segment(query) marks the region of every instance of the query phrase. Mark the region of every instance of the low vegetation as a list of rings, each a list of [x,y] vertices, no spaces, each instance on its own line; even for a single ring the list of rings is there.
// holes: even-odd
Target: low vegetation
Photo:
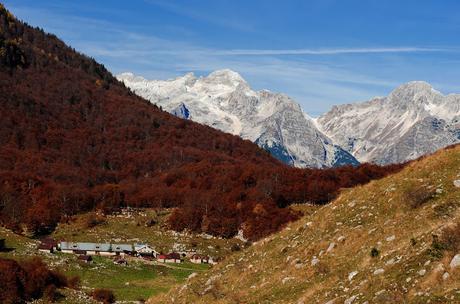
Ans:
[[[57,288],[69,287],[69,283],[67,278],[62,273],[49,269],[45,263],[41,259],[36,257],[18,262],[14,260],[0,257],[0,275],[1,279],[0,290],[0,302],[5,304],[12,303],[20,303],[43,297],[53,302],[57,296]]]
[[[459,222],[460,188],[454,185],[460,180],[460,144],[412,163],[400,172],[368,184],[343,191],[337,199],[330,204],[316,209],[297,222],[290,224],[281,232],[257,242],[249,248],[233,255],[208,272],[200,274],[166,294],[151,298],[149,303],[349,303],[460,303],[460,259],[455,255],[460,254],[460,229]],[[428,189],[429,195],[422,194],[420,199],[414,199],[415,205],[408,202],[408,194],[421,189]]]
[[[154,295],[164,293],[176,285],[182,283],[194,272],[198,273],[209,270],[210,265],[204,264],[193,264],[189,262],[178,264],[159,264],[152,261],[145,261],[128,258],[128,265],[119,265],[114,263],[112,259],[104,257],[94,257],[91,263],[80,262],[75,255],[57,252],[52,254],[38,252],[37,248],[40,241],[25,236],[16,234],[10,230],[0,228],[0,238],[6,238],[7,249],[0,253],[0,257],[20,261],[31,257],[38,257],[52,269],[60,270],[66,276],[69,287],[80,286],[78,290],[68,289],[58,289],[57,301],[61,303],[79,303],[83,304],[92,303],[92,292],[96,289],[108,289],[112,291],[116,299],[120,301],[136,301],[145,300]],[[158,210],[149,209],[108,216],[102,216],[93,212],[72,217],[65,223],[59,224],[51,237],[60,240],[95,242],[133,243],[137,242],[150,244],[158,250],[166,253],[180,249],[193,249],[204,255],[224,258],[230,254],[232,245],[237,244],[243,248],[247,245],[239,239],[225,239],[187,233],[180,234],[173,231],[165,230],[165,222],[169,215],[169,210]],[[87,228],[88,219],[97,218],[99,223],[91,228]]]
[[[163,209],[141,209],[122,213],[104,216],[92,212],[71,217],[64,223],[59,223],[55,230],[50,236],[55,239],[77,242],[123,243],[144,243],[149,244],[155,248],[158,252],[167,253],[175,251],[194,250],[198,253],[216,258],[223,258],[232,252],[236,248],[242,248],[247,246],[244,241],[234,238],[220,238],[189,232],[179,233],[168,229],[167,221],[169,217],[171,210]],[[88,219],[98,218],[99,224],[88,228]]]
[[[116,299],[114,294],[113,293],[110,289],[98,289],[100,288],[93,290],[92,295],[92,296],[96,301],[101,302],[105,304],[109,304],[114,303]]]

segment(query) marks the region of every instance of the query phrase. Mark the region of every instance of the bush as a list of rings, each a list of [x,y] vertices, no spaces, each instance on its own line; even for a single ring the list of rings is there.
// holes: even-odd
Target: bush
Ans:
[[[76,276],[75,276],[68,278],[68,286],[69,288],[78,289],[80,286],[81,282],[80,277]]]
[[[444,251],[449,251],[455,253],[460,252],[460,224],[456,223],[455,225],[445,228],[440,235],[432,235],[432,242],[431,246],[428,250],[428,255],[434,259],[441,259],[444,255]]]
[[[19,263],[13,260],[9,259],[0,258],[0,275],[1,279],[0,290],[0,303],[21,303],[44,297],[53,302],[56,297],[56,292],[57,288],[68,287],[68,282],[66,277],[62,274],[56,271],[48,269],[41,259],[37,258],[33,258]]]
[[[48,300],[52,302],[53,302],[56,300],[57,294],[57,289],[55,285],[51,284],[46,287],[43,292],[43,297]]]
[[[370,256],[374,258],[379,256],[380,253],[378,249],[374,247],[371,249]]]
[[[241,249],[241,247],[237,244],[233,244],[231,247],[231,251],[234,252],[240,251]]]
[[[444,245],[440,240],[440,239],[438,235],[432,235],[432,242],[431,246],[428,250],[428,255],[432,258],[436,260],[438,260],[442,258],[443,256],[443,251],[445,250],[445,246]]]
[[[92,296],[95,300],[103,303],[106,304],[114,303],[115,301],[115,297],[112,291],[108,289],[96,289],[92,292]]]
[[[145,224],[146,227],[151,227],[157,224],[157,221],[154,219],[150,219],[146,221]]]
[[[106,222],[104,218],[102,216],[98,216],[93,213],[91,213],[87,215],[84,221],[84,227],[87,228],[92,228],[105,223]]]
[[[454,212],[457,208],[458,207],[456,202],[454,201],[447,201],[449,202],[442,203],[434,207],[434,209],[433,209],[437,217],[451,217]]]
[[[321,275],[325,275],[329,273],[330,271],[330,269],[328,265],[323,262],[319,261],[315,266],[315,273]]]
[[[448,250],[456,253],[460,251],[460,223],[459,225],[458,223],[453,226],[445,228],[442,233],[440,238],[440,242],[445,250]]]
[[[423,205],[429,201],[434,197],[436,193],[434,189],[430,189],[425,186],[417,186],[415,187],[411,187],[405,194],[405,199],[407,203],[410,207],[414,209],[419,207]]]

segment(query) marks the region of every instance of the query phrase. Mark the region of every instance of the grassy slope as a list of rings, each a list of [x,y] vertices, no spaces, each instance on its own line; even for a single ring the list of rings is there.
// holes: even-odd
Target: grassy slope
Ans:
[[[159,252],[169,252],[173,250],[174,244],[183,246],[188,249],[196,249],[198,253],[209,255],[215,257],[224,257],[230,253],[233,244],[244,245],[238,239],[206,238],[193,233],[188,234],[171,231],[167,231],[164,227],[164,223],[169,215],[168,210],[161,210],[145,209],[145,212],[140,213],[129,216],[108,216],[105,223],[96,226],[92,228],[86,228],[85,223],[86,215],[75,216],[73,221],[66,224],[60,223],[53,233],[52,237],[58,240],[95,242],[138,243],[147,243],[151,245]],[[156,221],[156,224],[150,227],[146,227],[145,223],[152,219]]]
[[[190,280],[182,287],[172,290],[169,294],[150,299],[151,303],[188,303],[342,303],[347,300],[351,303],[428,303],[460,303],[460,272],[451,271],[449,264],[454,252],[443,251],[441,257],[432,251],[432,234],[440,234],[443,228],[460,220],[460,189],[454,187],[453,181],[460,178],[460,145],[453,149],[442,151],[412,164],[399,173],[363,186],[346,190],[332,203],[319,209],[314,213],[289,226],[281,232],[257,243],[249,249],[231,257],[217,267]],[[432,192],[436,195],[418,208],[409,207],[408,195],[413,196],[414,189],[418,192]],[[375,247],[379,252],[378,257],[371,257],[371,250]],[[451,275],[446,281],[441,278],[446,270]],[[335,243],[336,247],[327,253],[330,243]],[[319,262],[313,266],[312,261],[316,255]],[[356,275],[351,278],[350,273],[356,271]]]
[[[36,255],[42,257],[47,264],[54,268],[60,269],[68,275],[78,275],[82,282],[82,292],[63,291],[67,297],[63,299],[63,303],[86,303],[90,300],[84,297],[84,293],[94,288],[108,288],[114,290],[117,300],[131,300],[146,299],[154,295],[166,292],[172,287],[185,281],[188,276],[194,272],[201,272],[209,269],[209,265],[198,265],[187,262],[182,264],[168,267],[160,265],[148,265],[131,261],[128,266],[115,265],[109,258],[96,257],[93,263],[89,265],[79,263],[74,255],[58,253],[53,255],[37,252],[38,241],[15,234],[8,230],[0,228],[0,238],[6,238],[7,247],[15,249],[8,252],[0,252],[0,257],[6,257],[18,260],[27,258]],[[236,243],[242,246],[241,241],[235,239],[227,240],[215,238],[207,239],[191,234],[180,234],[164,231],[161,226],[167,215],[165,211],[157,212],[148,209],[145,213],[135,215],[131,217],[108,217],[105,223],[90,229],[84,228],[86,215],[80,215],[67,224],[60,224],[52,236],[53,238],[73,241],[130,242],[146,242],[152,245],[158,250],[169,252],[175,243],[184,244],[186,248],[192,248],[196,244],[195,250],[214,256],[225,256],[230,253],[232,244]],[[146,227],[145,222],[153,217],[159,223],[151,227]]]

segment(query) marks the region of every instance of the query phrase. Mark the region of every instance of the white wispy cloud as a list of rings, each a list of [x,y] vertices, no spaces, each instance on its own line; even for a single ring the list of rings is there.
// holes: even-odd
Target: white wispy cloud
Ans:
[[[133,50],[125,49],[124,51],[125,55],[148,54],[153,55],[157,54],[168,55],[180,55],[185,53],[194,55],[213,56],[262,56],[301,55],[309,55],[313,56],[318,55],[332,55],[355,54],[372,54],[395,53],[409,53],[432,52],[451,52],[456,50],[445,48],[402,47],[363,48],[340,48],[318,49],[233,49],[228,50],[222,49],[213,49],[193,47],[189,46],[186,48],[165,48],[165,46],[171,45],[171,41],[160,46],[146,50],[140,51],[139,49]],[[116,56],[121,54],[105,52],[104,55],[110,56],[111,55]]]
[[[224,50],[215,52],[216,55],[336,55],[341,54],[386,53],[401,53],[424,52],[436,52],[447,51],[449,49],[416,47],[382,47],[378,48],[339,48],[317,49],[253,49],[255,50],[247,49]]]
[[[223,49],[207,48],[189,41],[181,41],[170,36],[162,38],[154,32],[142,33],[134,27],[119,23],[75,16],[41,8],[39,9],[17,5],[13,11],[32,24],[53,32],[80,51],[94,57],[106,65],[114,73],[129,71],[151,78],[161,79],[176,77],[190,71],[205,74],[217,69],[229,68],[238,72],[256,89],[267,89],[285,93],[297,100],[307,113],[314,116],[328,110],[332,104],[365,100],[377,95],[385,95],[402,82],[415,79],[420,79],[419,75],[427,75],[423,61],[412,62],[407,58],[429,56],[437,52],[460,52],[460,50],[447,47],[443,48],[400,46],[385,47],[273,49]],[[452,72],[446,79],[456,79],[456,73]],[[457,84],[452,84],[452,92],[456,88]],[[362,56],[350,56],[354,54],[362,54]],[[74,30],[77,23],[79,30]],[[226,22],[225,26],[233,26]],[[444,87],[448,85],[444,79]]]
[[[192,5],[178,5],[168,0],[167,1],[157,0],[144,0],[144,2],[149,4],[154,5],[163,9],[174,13],[178,15],[184,16],[200,22],[205,22],[211,24],[244,32],[255,32],[255,28],[247,22],[245,22],[236,16],[233,18],[225,17],[227,18],[222,18],[222,16],[216,17],[212,14],[202,12],[198,10],[194,9]]]

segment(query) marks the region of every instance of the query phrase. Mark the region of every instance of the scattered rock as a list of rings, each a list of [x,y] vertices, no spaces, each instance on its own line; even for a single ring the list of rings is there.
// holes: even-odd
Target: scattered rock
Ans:
[[[283,283],[281,284],[285,284],[289,281],[293,279],[293,277],[286,277],[284,278],[283,278],[281,282]]]
[[[456,254],[452,259],[450,263],[450,268],[456,268],[460,266],[460,254]]]
[[[424,269],[419,270],[417,273],[419,274],[417,275],[424,276],[426,274],[426,270]]]
[[[203,291],[203,294],[205,294],[212,290],[214,287],[213,285],[211,285],[207,286]]]
[[[385,263],[387,265],[391,265],[395,264],[396,261],[395,258],[392,258]]]
[[[445,269],[443,264],[440,263],[435,266],[433,271],[437,273],[442,272],[444,272]]]
[[[388,242],[391,242],[395,240],[395,235],[393,235],[386,238],[387,243]]]
[[[375,296],[378,296],[386,292],[386,289],[382,289],[384,290],[381,290],[375,293]]]
[[[352,296],[344,301],[344,304],[352,304],[357,298],[357,296],[355,295],[353,296]]]
[[[346,238],[344,237],[346,236],[339,236],[337,239],[338,242],[344,242]]]
[[[376,231],[378,229],[376,228],[372,228],[374,229],[370,229],[368,232],[369,235]]]
[[[351,281],[358,273],[358,271],[353,271],[351,272],[350,272],[348,276],[348,280]]]
[[[315,256],[312,258],[311,265],[312,266],[314,266],[318,264],[319,263],[319,259]]]
[[[333,242],[331,243],[330,244],[326,251],[328,253],[332,251],[336,246],[337,245]]]
[[[447,272],[446,272],[442,275],[442,279],[445,280],[447,280],[450,276],[451,275]]]
[[[197,273],[195,272],[191,274],[188,276],[188,279],[191,279],[197,276]]]
[[[458,180],[454,180],[453,183],[455,187],[460,188],[460,179]]]
[[[379,275],[384,273],[384,269],[381,268],[376,270],[372,273],[375,275]]]

